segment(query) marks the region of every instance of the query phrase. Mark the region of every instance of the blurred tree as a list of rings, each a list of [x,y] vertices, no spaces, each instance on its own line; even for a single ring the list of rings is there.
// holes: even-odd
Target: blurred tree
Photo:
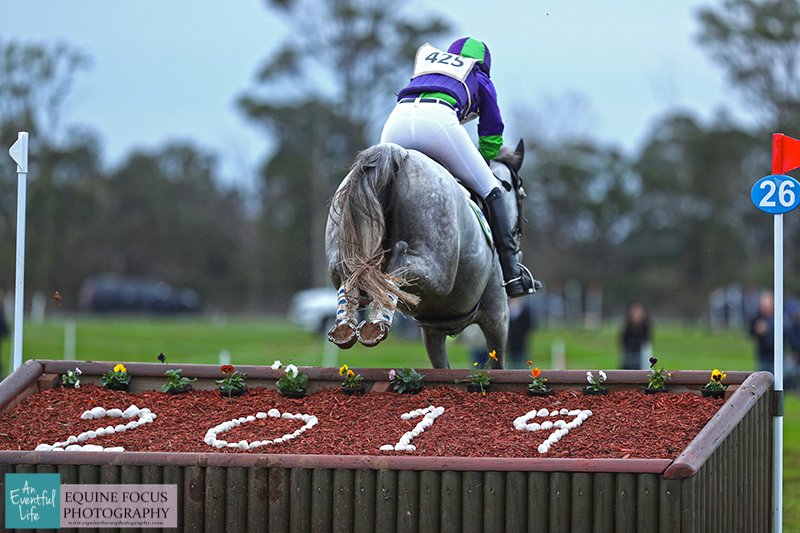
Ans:
[[[264,290],[274,297],[283,298],[300,288],[329,283],[324,257],[324,230],[328,201],[346,172],[357,150],[368,147],[376,118],[385,116],[394,102],[393,93],[401,87],[410,70],[414,54],[419,45],[446,32],[450,26],[436,15],[417,20],[401,14],[403,2],[383,0],[268,0],[267,4],[286,18],[290,36],[265,62],[257,74],[257,86],[239,98],[240,109],[253,123],[265,129],[276,142],[276,147],[263,166],[262,213],[261,231],[263,240]]]
[[[700,125],[692,116],[677,112],[663,117],[654,127],[639,156],[635,167],[642,180],[643,193],[635,205],[633,231],[623,251],[628,270],[638,274],[641,291],[650,289],[662,307],[684,314],[703,312],[705,300],[696,296],[707,294],[716,287],[734,282],[758,282],[763,258],[771,258],[770,217],[760,217],[748,199],[754,176],[762,175],[769,166],[769,150],[751,134],[731,124],[722,117],[709,126]]]
[[[170,143],[151,152],[134,152],[111,174],[97,193],[97,214],[91,243],[104,253],[102,257],[95,257],[94,271],[111,271],[137,277],[153,277],[198,290],[203,300],[215,306],[246,308],[252,301],[253,264],[250,245],[253,232],[240,193],[219,186],[215,156],[188,144]]]
[[[702,8],[698,15],[701,27],[698,37],[700,44],[706,48],[726,72],[733,85],[753,107],[754,111],[764,114],[771,127],[797,131],[800,127],[800,0],[724,0],[719,6]]]
[[[531,261],[535,272],[545,280],[548,288],[557,290],[571,279],[586,284],[598,282],[609,288],[612,299],[620,294],[614,282],[631,274],[624,272],[624,264],[621,260],[620,249],[634,229],[633,206],[635,199],[640,195],[642,186],[639,176],[633,171],[631,161],[618,150],[587,138],[565,138],[544,142],[538,139],[526,140],[531,155],[523,174],[533,179],[526,180],[525,187],[528,194],[527,217],[532,222],[524,228],[525,248],[532,251]]]

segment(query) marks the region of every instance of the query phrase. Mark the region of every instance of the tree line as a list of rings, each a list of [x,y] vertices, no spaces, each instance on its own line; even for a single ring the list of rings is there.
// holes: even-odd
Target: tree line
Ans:
[[[254,204],[245,192],[222,185],[216,154],[198,145],[171,142],[152,150],[134,150],[112,169],[102,166],[99,135],[87,127],[61,126],[58,121],[72,81],[88,64],[88,58],[72,48],[0,40],[0,139],[8,147],[21,129],[32,132],[26,282],[30,290],[61,291],[65,308],[75,307],[81,282],[95,273],[111,271],[131,276],[156,278],[197,290],[209,308],[243,311],[281,311],[295,290],[328,283],[323,254],[323,232],[328,202],[357,151],[369,145],[385,117],[379,113],[408,74],[395,68],[398,55],[410,64],[419,44],[449,36],[452,26],[445,18],[416,19],[388,0],[265,0],[267,8],[283,15],[292,35],[257,71],[256,83],[238,96],[239,113],[276,143],[259,168],[258,201]],[[800,133],[800,87],[797,82],[800,45],[800,1],[726,0],[700,10],[698,41],[728,77],[733,91],[758,114],[756,125],[739,125],[722,109],[709,121],[674,109],[659,117],[638,152],[630,154],[591,136],[547,137],[533,129],[525,135],[527,157],[522,173],[528,195],[523,207],[528,221],[523,248],[537,275],[553,290],[570,280],[603,286],[610,311],[635,298],[675,315],[694,316],[704,311],[708,292],[723,284],[769,285],[771,278],[771,220],[749,204],[749,187],[770,169],[770,132]],[[0,168],[0,286],[11,288],[14,277],[16,178],[12,164]],[[797,217],[787,216],[785,226],[787,289],[800,292],[800,281],[790,274],[800,268],[800,255],[793,250],[800,228]]]

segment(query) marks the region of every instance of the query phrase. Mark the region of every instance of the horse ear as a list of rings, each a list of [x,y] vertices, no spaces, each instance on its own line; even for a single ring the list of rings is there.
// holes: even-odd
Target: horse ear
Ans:
[[[519,172],[522,166],[524,159],[525,152],[524,141],[525,140],[521,139],[515,149],[514,154],[516,156],[514,159],[515,162],[514,167],[516,168],[512,169],[516,172]]]

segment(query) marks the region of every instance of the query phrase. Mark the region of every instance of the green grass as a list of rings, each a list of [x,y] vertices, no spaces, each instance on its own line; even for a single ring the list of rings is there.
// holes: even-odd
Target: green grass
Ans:
[[[311,335],[282,320],[270,319],[235,319],[223,321],[200,318],[190,319],[160,318],[143,319],[120,318],[81,318],[76,321],[77,334],[76,357],[81,360],[137,361],[154,362],[160,352],[165,353],[170,363],[217,363],[221,351],[230,352],[232,364],[271,364],[274,359],[301,365],[340,364],[345,362],[354,367],[408,367],[425,368],[430,366],[421,342],[405,340],[395,336],[376,348],[368,349],[358,345],[350,350],[338,352],[320,337]],[[742,332],[712,332],[701,328],[670,324],[656,324],[654,351],[667,369],[693,369],[752,370],[754,366],[753,342]],[[533,358],[540,367],[549,369],[551,347],[554,342],[564,341],[567,367],[585,369],[616,369],[618,361],[617,328],[609,327],[596,330],[554,328],[536,332],[532,338]],[[784,437],[784,524],[787,530],[800,531],[800,394],[787,395]],[[25,358],[62,359],[64,351],[64,322],[50,321],[43,324],[26,326],[24,348]],[[448,345],[452,366],[466,368],[470,365],[468,347],[455,340]],[[4,343],[3,354],[8,357],[8,343]]]

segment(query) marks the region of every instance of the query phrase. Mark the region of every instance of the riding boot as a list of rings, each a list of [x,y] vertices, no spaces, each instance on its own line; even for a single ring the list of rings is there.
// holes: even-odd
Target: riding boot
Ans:
[[[504,280],[503,285],[509,298],[514,298],[533,293],[542,286],[540,282],[534,279],[528,269],[518,262],[507,212],[500,188],[494,188],[485,199],[488,208],[489,220],[499,259]]]

